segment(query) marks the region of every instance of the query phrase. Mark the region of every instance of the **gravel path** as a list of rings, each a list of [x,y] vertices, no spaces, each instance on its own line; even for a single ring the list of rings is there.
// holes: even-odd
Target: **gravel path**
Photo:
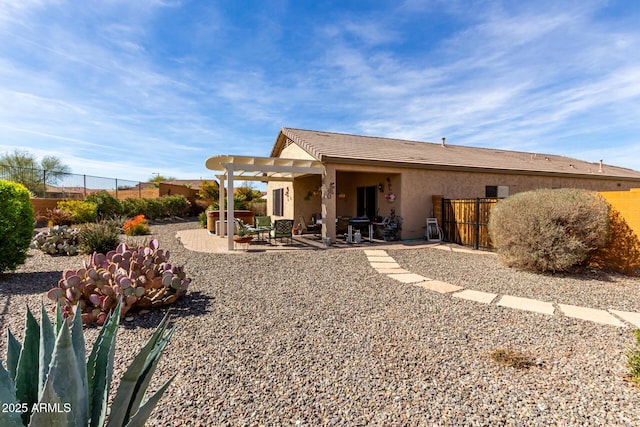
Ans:
[[[584,425],[640,425],[640,389],[627,381],[626,353],[635,346],[631,330],[557,316],[549,316],[478,304],[399,283],[371,269],[362,250],[301,251],[288,253],[206,254],[186,251],[174,237],[177,230],[198,227],[193,221],[151,227],[162,248],[171,250],[174,264],[183,265],[193,280],[189,293],[171,309],[178,328],[161,362],[151,387],[155,388],[174,373],[178,374],[149,421],[149,425],[229,426],[234,425]],[[498,265],[493,255],[456,253],[427,248],[388,251],[406,270],[469,288],[589,307],[640,311],[639,280],[590,272],[581,277],[522,274]],[[57,281],[63,269],[79,267],[82,257],[49,257],[33,250],[26,264],[16,272],[0,277],[0,326],[21,334],[25,305],[38,310],[43,293]],[[165,312],[156,310],[121,324],[117,342],[116,379]],[[497,364],[489,355],[497,349],[509,349],[526,355],[534,364],[526,370]],[[96,336],[97,328],[86,328],[89,343]],[[6,351],[6,336],[0,338],[0,355]]]

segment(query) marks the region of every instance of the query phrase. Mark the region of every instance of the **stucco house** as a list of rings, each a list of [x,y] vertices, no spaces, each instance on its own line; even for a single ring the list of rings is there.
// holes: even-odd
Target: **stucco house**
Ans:
[[[433,143],[288,128],[281,128],[269,157],[252,159],[246,157],[218,156],[208,159],[206,165],[211,169],[226,172],[218,176],[223,181],[235,173],[237,179],[250,179],[267,182],[267,212],[273,218],[292,218],[297,222],[301,216],[310,223],[312,216],[322,216],[322,235],[336,239],[336,217],[388,216],[392,210],[403,218],[401,239],[421,238],[424,233],[425,219],[433,214],[432,196],[438,195],[449,198],[501,197],[532,189],[569,187],[605,191],[627,190],[640,185],[640,172],[599,162],[588,162],[563,156],[451,145],[443,138],[441,143]],[[250,177],[242,174],[245,169],[250,169]],[[283,173],[276,173],[279,164]]]

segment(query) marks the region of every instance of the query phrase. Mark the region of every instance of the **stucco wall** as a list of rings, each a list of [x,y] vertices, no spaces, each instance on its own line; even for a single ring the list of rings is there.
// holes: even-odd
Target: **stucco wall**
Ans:
[[[291,144],[283,149],[279,157],[284,158],[294,159],[317,160],[303,149],[299,146],[295,144]]]

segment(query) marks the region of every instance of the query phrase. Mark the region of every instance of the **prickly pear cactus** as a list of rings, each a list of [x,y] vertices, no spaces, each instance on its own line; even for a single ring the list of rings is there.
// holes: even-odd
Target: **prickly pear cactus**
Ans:
[[[83,262],[83,268],[76,270],[65,270],[57,286],[46,293],[48,298],[60,304],[65,317],[72,316],[74,311],[73,307],[78,305],[81,310],[83,322],[103,324],[108,314],[122,297],[121,316],[134,307],[154,307],[170,304],[186,293],[191,279],[187,277],[182,267],[172,265],[169,261],[170,252],[160,249],[158,240],[154,239],[143,245],[134,248],[122,243],[114,250],[106,254],[95,253]]]
[[[43,252],[53,255],[59,254],[72,255],[76,255],[78,252],[78,242],[79,228],[71,228],[66,225],[57,225],[46,231],[38,233],[33,239],[31,244],[31,248],[39,249]]]

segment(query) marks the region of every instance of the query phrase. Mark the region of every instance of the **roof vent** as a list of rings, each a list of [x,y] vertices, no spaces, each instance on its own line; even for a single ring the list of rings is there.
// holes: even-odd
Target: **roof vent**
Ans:
[[[443,137],[442,138],[442,144],[441,142],[442,147],[446,147],[445,143],[445,139],[447,138]]]
[[[599,171],[600,173],[604,172],[603,167],[603,161],[602,158],[599,162]]]

